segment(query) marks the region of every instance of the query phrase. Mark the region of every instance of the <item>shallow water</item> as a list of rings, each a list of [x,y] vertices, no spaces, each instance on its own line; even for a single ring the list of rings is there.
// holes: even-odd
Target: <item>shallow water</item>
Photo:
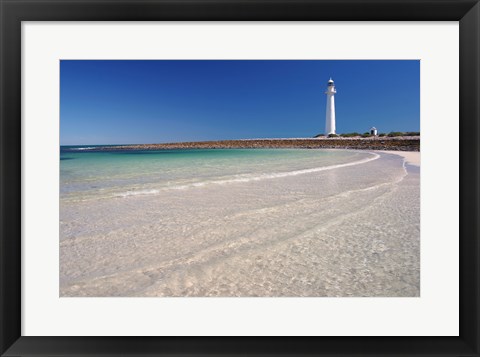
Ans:
[[[190,150],[147,152],[108,152],[62,151],[61,169],[60,230],[60,296],[420,296],[420,218],[419,169],[406,165],[398,155],[342,150],[255,150]]]

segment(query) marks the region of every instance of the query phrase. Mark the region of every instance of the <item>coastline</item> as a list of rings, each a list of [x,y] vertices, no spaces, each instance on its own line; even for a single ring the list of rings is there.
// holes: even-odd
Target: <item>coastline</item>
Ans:
[[[124,145],[98,147],[94,150],[150,150],[183,149],[243,149],[266,148],[292,148],[315,149],[352,149],[390,151],[403,151],[420,152],[420,136],[411,137],[386,137],[364,138],[344,138],[340,137],[332,138],[310,138],[254,139],[224,140],[214,141],[188,142]]]
[[[419,151],[381,151],[381,152],[400,156],[404,158],[406,163],[417,167],[420,167],[421,158],[420,153]]]

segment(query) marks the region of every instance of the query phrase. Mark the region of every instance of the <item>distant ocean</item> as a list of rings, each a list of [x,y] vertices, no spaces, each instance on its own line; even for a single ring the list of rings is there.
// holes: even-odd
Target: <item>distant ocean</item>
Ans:
[[[98,146],[61,146],[60,152],[60,296],[419,296],[420,217],[419,168],[406,165],[400,156],[366,151],[289,149],[133,150],[98,150]]]

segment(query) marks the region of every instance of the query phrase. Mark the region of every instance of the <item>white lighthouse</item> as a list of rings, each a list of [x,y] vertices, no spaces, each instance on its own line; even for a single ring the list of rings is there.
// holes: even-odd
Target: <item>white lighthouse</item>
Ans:
[[[327,96],[326,114],[325,135],[327,136],[330,134],[336,134],[335,119],[335,106],[334,97],[336,93],[335,84],[334,86],[334,82],[331,78],[329,79],[327,89],[325,93]]]

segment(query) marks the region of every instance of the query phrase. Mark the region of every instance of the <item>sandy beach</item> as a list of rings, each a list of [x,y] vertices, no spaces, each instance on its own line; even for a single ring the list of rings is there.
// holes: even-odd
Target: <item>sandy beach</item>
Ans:
[[[382,151],[382,152],[390,154],[395,154],[400,156],[403,157],[408,164],[420,167],[420,152],[416,151],[412,152],[413,151],[390,151],[386,150],[388,151]]]
[[[231,297],[264,296],[346,297],[351,296],[420,296],[420,184],[419,152],[378,152],[339,150],[271,151],[251,158],[252,151],[243,152],[235,159],[229,157],[232,153],[207,152],[204,159],[196,158],[195,181],[180,180],[172,187],[172,177],[162,186],[151,187],[134,179],[135,184],[121,195],[113,188],[95,188],[90,175],[87,182],[91,187],[80,196],[67,190],[60,202],[60,296],[220,296]],[[220,177],[197,179],[203,174],[214,172],[217,162],[222,164]],[[184,168],[173,152],[169,157],[176,172]],[[238,172],[239,168],[256,167],[257,173]],[[78,159],[65,161],[69,166],[82,162]],[[125,154],[118,154],[119,160],[125,160]],[[225,176],[228,170],[234,170],[230,176]],[[153,160],[151,155],[141,160]],[[211,160],[210,155],[222,156]],[[100,200],[93,195],[104,195]],[[137,155],[131,159],[140,162]],[[194,168],[186,161],[186,167]],[[145,172],[139,177],[145,180]]]

